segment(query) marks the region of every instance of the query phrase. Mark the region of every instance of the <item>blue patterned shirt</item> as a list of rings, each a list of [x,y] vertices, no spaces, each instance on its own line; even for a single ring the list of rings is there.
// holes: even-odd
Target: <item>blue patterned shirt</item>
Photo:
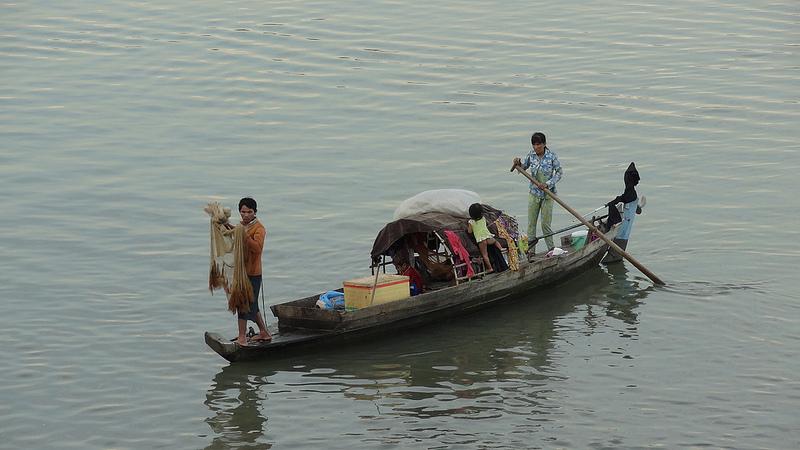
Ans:
[[[525,158],[522,164],[523,169],[529,169],[533,178],[547,185],[548,189],[555,194],[556,192],[556,184],[562,177],[563,173],[560,162],[555,154],[549,148],[545,148],[545,152],[541,158],[537,155],[533,149],[529,153]],[[530,193],[538,197],[544,197],[547,195],[532,182],[530,185]]]

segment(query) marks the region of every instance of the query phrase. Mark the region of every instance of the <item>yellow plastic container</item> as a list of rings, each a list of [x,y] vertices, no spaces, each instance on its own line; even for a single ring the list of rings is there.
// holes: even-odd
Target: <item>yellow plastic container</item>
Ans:
[[[373,285],[375,282],[375,277],[371,276],[350,280],[344,282],[345,307],[349,309],[354,309],[370,306],[370,301],[374,305],[386,303],[395,301],[410,297],[410,283],[409,276],[385,274],[381,273],[375,286],[375,291],[374,300],[372,300]]]

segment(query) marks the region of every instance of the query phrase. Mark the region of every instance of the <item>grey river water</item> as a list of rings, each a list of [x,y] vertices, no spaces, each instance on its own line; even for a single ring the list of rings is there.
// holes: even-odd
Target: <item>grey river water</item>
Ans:
[[[800,338],[798,197],[800,156],[800,2],[787,0],[486,2],[462,1],[98,1],[31,1],[0,3],[0,280],[0,449],[455,448],[675,448],[792,449],[800,447]],[[532,131],[544,131],[566,170],[558,192],[573,208],[588,212],[621,193],[624,168],[635,160],[642,178],[638,191],[649,199],[645,213],[638,217],[628,250],[668,284],[658,288],[630,264],[595,268],[566,283],[470,316],[341,349],[287,359],[230,365],[203,344],[205,329],[234,336],[235,320],[226,310],[224,296],[207,292],[208,223],[202,207],[213,199],[232,207],[245,194],[259,199],[259,215],[269,231],[263,263],[267,305],[323,291],[366,273],[372,240],[400,201],[426,189],[473,189],[487,202],[526,221],[526,181],[508,170],[513,157],[527,153]],[[569,213],[556,209],[554,226],[571,224]]]

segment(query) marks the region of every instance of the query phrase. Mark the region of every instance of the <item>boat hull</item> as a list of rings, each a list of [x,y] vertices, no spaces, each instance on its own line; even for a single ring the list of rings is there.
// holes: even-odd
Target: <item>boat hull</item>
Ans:
[[[623,256],[614,250],[610,248],[600,263],[606,264],[617,263],[623,261]],[[627,239],[622,239],[616,238],[612,241],[624,251],[627,247],[628,241]]]
[[[522,262],[518,271],[506,271],[402,300],[369,307],[354,311],[341,311],[321,310],[314,306],[318,295],[271,306],[273,313],[279,320],[279,328],[272,342],[243,347],[214,333],[206,333],[206,343],[216,352],[229,361],[236,361],[278,356],[314,348],[338,346],[348,340],[362,340],[364,336],[391,333],[403,329],[416,327],[471,312],[530,293],[534,290],[566,280],[592,267],[596,267],[609,248],[600,238],[577,250],[568,249],[568,254],[550,258],[539,258],[531,262]],[[617,234],[615,227],[605,235],[611,239]]]

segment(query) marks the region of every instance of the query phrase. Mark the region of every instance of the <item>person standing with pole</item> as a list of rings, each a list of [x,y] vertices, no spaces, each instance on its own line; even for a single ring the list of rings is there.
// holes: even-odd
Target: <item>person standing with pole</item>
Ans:
[[[556,202],[560,204],[565,209],[602,240],[612,249],[634,265],[638,269],[658,285],[666,284],[658,277],[610,239],[600,230],[563,201],[551,191],[545,188],[544,192]],[[521,174],[533,182],[537,181],[531,175],[524,171],[515,158],[514,164],[511,169],[512,173],[515,169]]]
[[[535,241],[537,223],[540,215],[542,232],[544,236],[548,251],[554,248],[551,225],[554,200],[545,193],[545,189],[556,192],[556,184],[561,180],[563,172],[560,162],[555,153],[548,148],[546,142],[546,136],[540,132],[534,132],[531,138],[532,149],[522,162],[518,157],[513,159],[513,167],[519,166],[524,170],[530,169],[531,178],[528,208],[528,235],[532,242],[529,247],[528,252],[529,259],[535,252],[536,240]]]

